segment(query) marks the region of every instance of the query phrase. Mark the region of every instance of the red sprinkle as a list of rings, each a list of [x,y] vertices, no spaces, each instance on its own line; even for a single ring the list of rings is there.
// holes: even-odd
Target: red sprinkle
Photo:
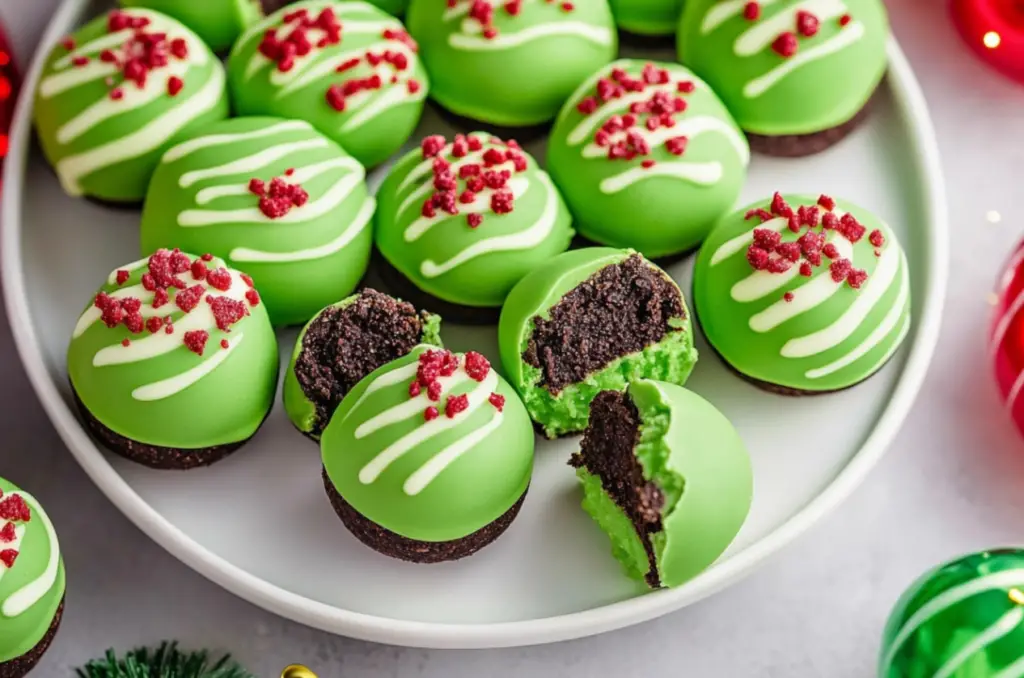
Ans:
[[[468,408],[469,405],[467,393],[454,396],[448,396],[445,406],[445,414],[447,418],[452,419],[458,414]]]
[[[431,421],[438,418],[439,414],[440,414],[438,408],[434,406],[428,406],[424,411],[424,419],[427,421]]]
[[[184,82],[180,77],[172,76],[167,80],[167,91],[169,96],[173,97],[178,95],[184,87]]]
[[[152,316],[146,321],[146,326],[150,333],[155,333],[160,330],[163,326],[163,321],[160,317]]]
[[[820,26],[820,21],[813,13],[802,10],[797,12],[797,29],[800,34],[805,37],[812,37],[818,33]]]
[[[502,412],[505,404],[505,397],[498,393],[491,393],[488,399],[491,405],[494,406],[497,411]]]
[[[490,370],[491,366],[486,357],[479,353],[471,351],[465,354],[465,370],[470,377],[476,381],[481,382],[486,378]]]
[[[785,58],[789,58],[796,54],[798,47],[798,42],[794,33],[788,31],[779,35],[772,44],[772,48],[776,53]]]
[[[8,543],[13,542],[16,536],[15,526],[13,522],[7,522],[0,531],[0,543]]]
[[[848,25],[852,21],[852,17],[848,14],[844,14],[839,18],[838,22],[840,26],[844,27]]]
[[[19,554],[19,552],[13,549],[0,550],[0,562],[8,569],[12,569]]]
[[[119,286],[123,285],[130,277],[129,271],[121,269],[116,272],[116,281]]]
[[[20,494],[15,494],[11,493],[0,500],[0,520],[19,522],[29,522],[31,519],[31,512],[29,507]]]
[[[830,212],[835,209],[835,203],[834,199],[829,196],[822,194],[819,198],[817,204],[826,210]]]
[[[62,42],[62,46],[65,50],[70,51],[74,50],[76,46],[75,40],[71,37],[65,37]]]
[[[755,21],[760,18],[761,12],[760,6],[758,2],[747,2],[744,8],[743,17],[749,21]]]
[[[209,338],[209,333],[205,330],[193,330],[184,333],[184,343],[187,348],[198,355],[202,356],[207,342]]]
[[[216,297],[208,301],[211,307],[218,329],[225,331],[230,331],[230,326],[239,321],[248,314],[248,310],[242,301],[225,297]]]
[[[124,347],[129,347],[131,343],[130,339],[126,338],[122,339],[121,344]]]
[[[191,266],[191,273],[194,280],[205,280],[208,270],[205,264],[201,259],[196,259]]]
[[[232,281],[231,276],[227,269],[220,267],[207,273],[206,279],[210,286],[221,291],[226,291],[230,289]],[[197,263],[203,263],[197,260]]]
[[[483,216],[478,213],[471,213],[467,215],[467,222],[469,227],[474,229],[480,226],[483,221]]]
[[[221,348],[224,349],[228,349],[230,345],[227,339],[221,339],[220,344]]]
[[[868,237],[869,241],[874,247],[879,248],[883,246],[885,242],[884,236],[880,230],[876,229],[870,232]]]
[[[785,302],[792,302],[794,298],[794,294],[791,292],[788,292],[784,293],[783,298]]]
[[[197,284],[185,290],[178,292],[175,297],[175,303],[180,309],[186,313],[190,312],[198,305],[206,290],[205,285]]]
[[[245,294],[245,296],[250,306],[254,307],[258,305],[260,301],[260,297],[256,289],[253,288],[248,290]]]

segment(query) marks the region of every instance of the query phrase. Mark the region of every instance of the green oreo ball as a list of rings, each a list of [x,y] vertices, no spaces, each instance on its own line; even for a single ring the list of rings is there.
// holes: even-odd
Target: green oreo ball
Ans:
[[[617,25],[624,30],[640,36],[666,36],[674,34],[677,28],[680,16],[685,0],[609,0]]]
[[[249,28],[236,42],[228,60],[228,80],[235,112],[240,115],[267,115],[307,121],[341,146],[367,168],[378,165],[402,147],[419,122],[429,85],[415,42],[410,39],[402,23],[379,8],[363,1],[306,0],[288,5]]]
[[[696,315],[709,344],[740,375],[769,390],[789,394],[825,393],[851,387],[876,373],[897,350],[910,329],[910,278],[906,257],[893,231],[875,215],[857,205],[825,196],[776,194],[772,199],[757,202],[722,219],[704,243],[694,268],[694,299]]]
[[[674,384],[643,379],[632,382],[625,392],[604,391],[595,398],[580,450],[571,460],[584,489],[583,507],[611,538],[613,553],[630,577],[643,581],[652,588],[679,586],[703,571],[725,551],[744,523],[752,501],[753,481],[750,460],[742,440],[723,414],[700,396]]]
[[[213,51],[220,52],[227,51],[245,28],[263,16],[261,0],[119,0],[122,6],[130,8],[142,7],[159,11],[180,21],[198,34]]]
[[[633,248],[649,257],[661,257],[693,249],[703,240],[716,220],[733,208],[745,182],[751,152],[745,137],[715,93],[689,70],[674,64],[622,59],[593,74],[565,104],[556,121],[548,143],[548,169],[561,190],[573,214],[577,230],[588,239],[608,246]],[[637,213],[643,211],[643,227],[637,225]]]
[[[665,272],[633,251],[604,248],[588,248],[567,252],[536,268],[515,286],[502,310],[499,325],[499,347],[505,375],[520,394],[533,420],[550,439],[585,429],[592,400],[603,390],[623,391],[635,379],[647,378],[684,384],[698,359],[688,312],[680,288]]]
[[[194,32],[173,18],[145,8],[123,11],[116,10],[94,19],[49,52],[35,95],[34,121],[45,156],[54,168],[65,191],[72,196],[86,196],[114,203],[140,202],[162,154],[182,132],[229,116],[224,68],[204,42]]]
[[[199,128],[165,153],[151,180],[142,216],[140,245],[144,253],[171,247],[214,254],[252,277],[274,325],[292,325],[306,322],[323,307],[351,294],[367,270],[372,244],[372,217],[376,203],[368,193],[363,165],[305,121],[256,117],[230,119]]]

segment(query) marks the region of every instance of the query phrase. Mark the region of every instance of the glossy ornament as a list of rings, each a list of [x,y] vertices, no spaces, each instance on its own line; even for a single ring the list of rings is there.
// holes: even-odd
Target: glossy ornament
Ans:
[[[997,284],[995,313],[989,330],[989,346],[1000,396],[1018,428],[1024,435],[1024,408],[1021,393],[1024,388],[1024,317],[1021,312],[1024,307],[1024,241],[1022,241],[1007,263]]]
[[[972,554],[936,568],[919,579],[900,599],[886,626],[879,664],[879,678],[1024,678],[1024,549],[1001,549]]]
[[[1013,0],[953,0],[951,7],[953,22],[968,45],[987,65],[1020,82],[1024,82],[1024,3]]]

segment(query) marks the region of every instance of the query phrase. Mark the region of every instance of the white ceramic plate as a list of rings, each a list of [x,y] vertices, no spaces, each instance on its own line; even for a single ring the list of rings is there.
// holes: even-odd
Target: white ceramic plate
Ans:
[[[110,270],[137,257],[137,212],[104,208],[65,196],[31,140],[31,95],[19,102],[4,178],[2,260],[7,307],[18,348],[34,387],[61,436],[92,479],[133,522],[182,561],[235,594],[286,617],[339,634],[393,644],[438,647],[494,647],[549,642],[594,634],[647,620],[688,605],[736,581],[843,502],[881,456],[910,407],[930,361],[938,333],[947,269],[947,226],[938,153],[926,105],[913,74],[896,42],[889,44],[890,72],[871,120],[842,145],[814,158],[787,161],[755,157],[743,200],[756,200],[776,190],[840,195],[868,207],[886,219],[900,235],[912,269],[914,327],[904,347],[882,372],[851,391],[816,398],[788,399],[758,391],[730,373],[706,347],[689,386],[719,406],[737,426],[750,448],[756,472],[752,514],[735,543],[717,564],[682,588],[650,594],[624,577],[609,552],[607,539],[581,510],[573,471],[566,465],[574,440],[539,443],[534,482],[519,518],[499,541],[472,558],[452,564],[421,566],[390,560],[363,547],[343,528],[323,495],[318,449],[291,428],[279,404],[261,431],[242,451],[211,468],[183,473],[150,471],[98,450],[73,412],[64,357],[72,326],[88,296]],[[86,0],[67,0],[54,18],[24,85],[27,94],[34,90],[46,47],[101,7]],[[496,358],[495,329],[447,326],[445,340],[454,349],[476,348]],[[689,261],[668,269],[689,290]],[[450,131],[429,111],[420,131]],[[282,356],[289,354],[295,331],[280,333]]]

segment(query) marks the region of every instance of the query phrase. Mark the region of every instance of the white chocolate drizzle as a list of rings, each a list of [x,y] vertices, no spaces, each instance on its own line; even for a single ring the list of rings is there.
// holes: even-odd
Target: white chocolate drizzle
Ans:
[[[47,536],[49,551],[46,567],[40,576],[29,582],[6,598],[0,606],[0,614],[10,619],[21,615],[41,600],[57,581],[60,564],[60,553],[57,535],[50,519],[34,497],[23,491],[12,492],[20,496],[29,506],[33,522],[37,520],[42,524]],[[26,531],[27,525],[16,525],[16,550],[20,544]],[[0,579],[6,570],[0,565]]]

